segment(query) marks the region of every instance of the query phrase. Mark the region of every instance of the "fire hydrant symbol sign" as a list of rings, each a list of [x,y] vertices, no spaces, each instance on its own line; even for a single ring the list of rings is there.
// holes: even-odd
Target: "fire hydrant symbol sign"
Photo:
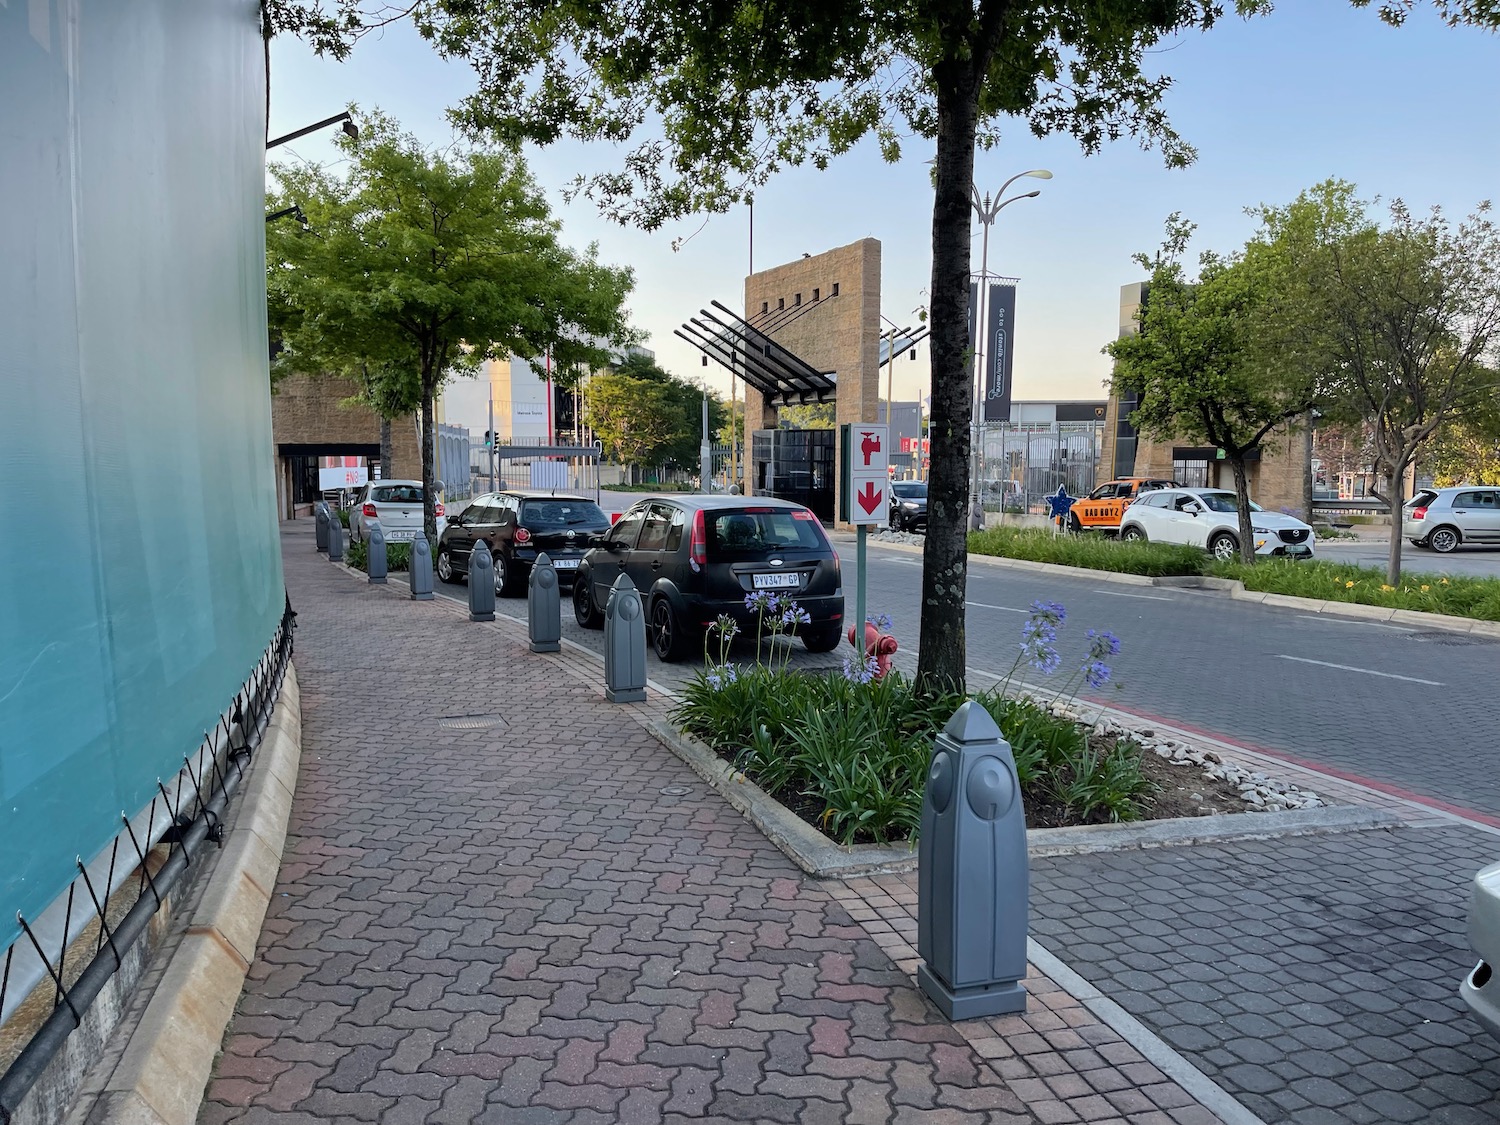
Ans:
[[[888,520],[889,454],[888,426],[855,424],[847,427],[848,469],[844,486],[848,500],[844,507],[848,514],[848,522],[857,525],[885,525]]]

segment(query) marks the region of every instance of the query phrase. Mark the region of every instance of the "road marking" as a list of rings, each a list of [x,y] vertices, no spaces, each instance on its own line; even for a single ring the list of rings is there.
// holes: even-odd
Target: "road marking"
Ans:
[[[1398,680],[1417,683],[1429,686],[1446,686],[1442,683],[1419,678],[1367,669],[1335,663],[1281,654],[1276,654],[1278,658],[1303,663]]]
[[[1014,613],[1027,614],[1031,612],[1030,610],[996,605],[971,601],[966,601],[966,606]]]
[[[1093,592],[1110,596],[1114,596],[1147,600],[1170,601],[1175,599],[1162,596],[1136,594],[1102,589],[1095,589]]]
[[[1382,623],[1328,615],[1308,615],[1296,615],[1302,619],[1318,621],[1328,623],[1374,627],[1406,633],[1418,632],[1415,629],[1390,625]]]

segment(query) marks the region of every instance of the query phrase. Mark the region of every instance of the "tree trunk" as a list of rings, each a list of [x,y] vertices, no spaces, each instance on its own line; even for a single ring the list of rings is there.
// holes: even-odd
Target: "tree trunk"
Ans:
[[[1242,455],[1230,459],[1237,500],[1238,534],[1241,561],[1252,565],[1255,560],[1255,547],[1252,516],[1248,492],[1248,483],[1245,462]]]
[[[971,446],[972,392],[966,325],[970,283],[970,221],[977,111],[969,81],[939,82],[935,189],[932,232],[931,323],[931,403],[928,526],[923,555],[922,602],[916,687],[923,694],[966,689],[965,611],[967,572],[968,477]]]
[[[1402,554],[1404,539],[1402,532],[1402,513],[1404,502],[1406,459],[1402,459],[1387,477],[1387,499],[1391,522],[1391,529],[1386,582],[1393,586],[1399,586],[1402,572]]]
[[[382,417],[380,424],[380,460],[381,474],[384,479],[392,476],[393,447],[392,442],[392,426],[390,418]]]
[[[422,431],[421,438],[422,476],[424,500],[424,533],[434,551],[437,541],[435,484],[436,480],[435,463],[436,443],[435,392],[425,378],[422,405]]]
[[[1314,416],[1312,411],[1306,415],[1305,428],[1303,437],[1306,465],[1303,483],[1303,496],[1304,520],[1311,527],[1314,521],[1314,485],[1313,456],[1313,428]]]

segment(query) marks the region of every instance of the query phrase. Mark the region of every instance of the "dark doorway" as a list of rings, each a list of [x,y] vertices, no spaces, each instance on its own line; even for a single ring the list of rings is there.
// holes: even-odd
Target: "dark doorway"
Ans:
[[[752,488],[757,494],[768,495],[805,505],[824,522],[833,523],[835,510],[834,480],[837,451],[837,431],[829,429],[799,430],[758,430],[753,435],[752,460]]]

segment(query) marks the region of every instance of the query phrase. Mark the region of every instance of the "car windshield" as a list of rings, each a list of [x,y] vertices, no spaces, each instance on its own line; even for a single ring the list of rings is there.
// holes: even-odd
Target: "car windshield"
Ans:
[[[529,500],[524,502],[521,515],[521,523],[532,529],[556,528],[607,524],[608,520],[595,502],[585,500],[563,499]]]
[[[731,556],[750,557],[771,551],[788,549],[827,550],[827,541],[815,516],[805,509],[747,508],[746,509],[705,512],[710,553],[717,557]]]
[[[928,494],[927,484],[923,482],[897,482],[892,484],[892,491],[897,497],[905,499],[926,499]]]
[[[1198,495],[1206,507],[1213,511],[1224,513],[1238,513],[1237,497],[1234,493],[1222,492],[1209,492]],[[1250,510],[1255,512],[1264,511],[1261,507],[1252,501],[1250,505]]]

